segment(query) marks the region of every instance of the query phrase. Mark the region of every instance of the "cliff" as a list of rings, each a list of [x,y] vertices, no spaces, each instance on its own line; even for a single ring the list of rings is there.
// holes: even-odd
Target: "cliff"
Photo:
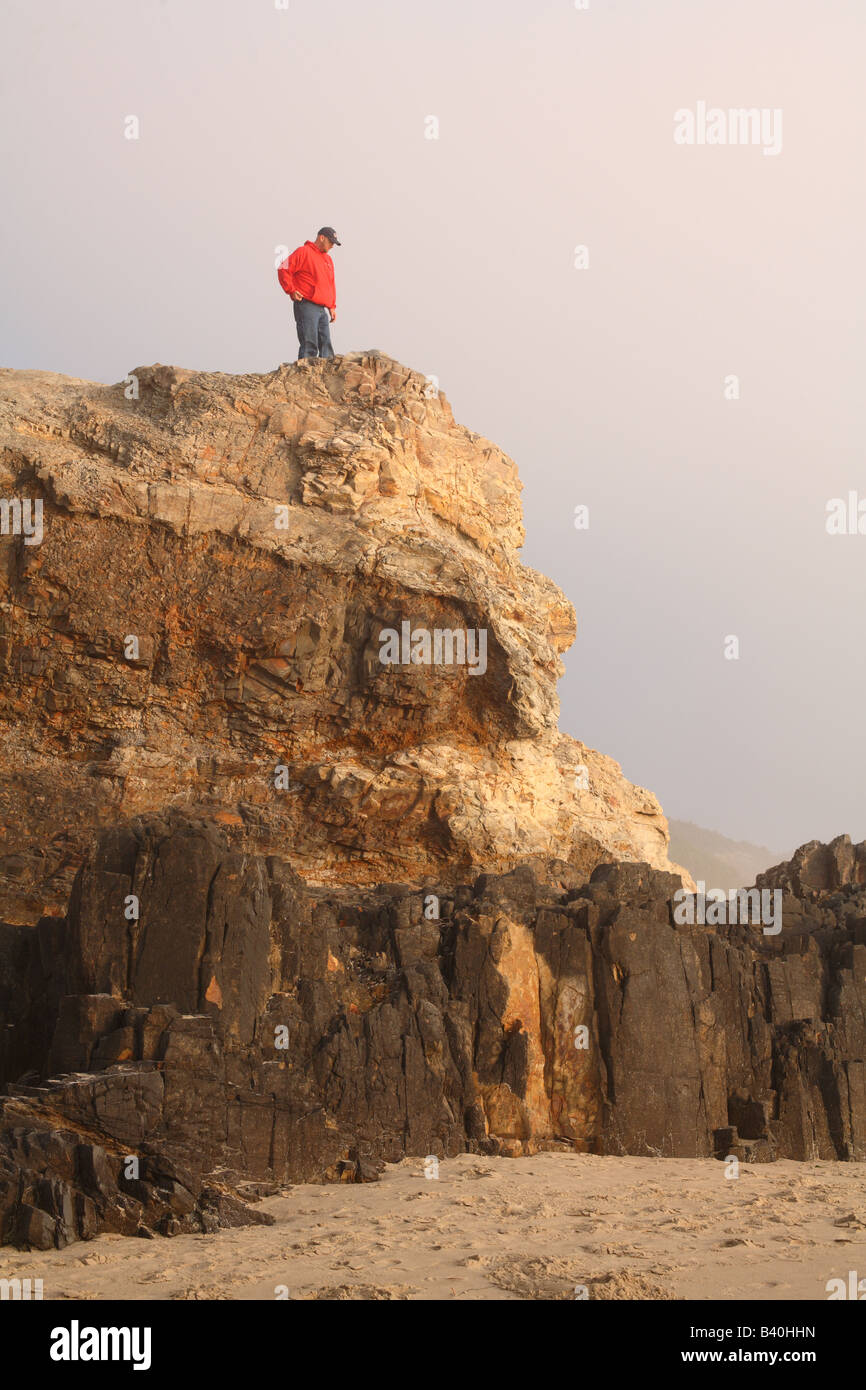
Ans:
[[[777,1158],[864,1160],[866,1149],[866,844],[809,845],[767,878],[781,897],[782,932],[769,936],[756,926],[682,924],[670,900],[679,878],[633,863],[598,866],[587,884],[568,865],[552,862],[544,879],[525,867],[452,889],[309,890],[286,863],[231,851],[217,827],[175,815],[136,822],[100,837],[77,879],[66,919],[46,918],[35,928],[0,926],[0,1079],[14,1079],[0,1105],[0,1241],[49,1249],[102,1231],[179,1233],[260,1219],[244,1200],[293,1181],[372,1180],[386,1160],[469,1151],[517,1156],[543,1149],[767,1161]]]
[[[557,732],[559,655],[574,638],[574,612],[552,583],[520,564],[521,527],[515,466],[491,445],[455,424],[444,398],[392,360],[370,352],[243,379],[144,367],[114,388],[32,373],[2,373],[3,483],[0,934],[0,1242],[51,1249],[102,1231],[174,1234],[257,1220],[255,1197],[291,1181],[372,1180],[387,1160],[470,1151],[517,1156],[542,1149],[748,1159],[866,1158],[866,844],[811,842],[757,880],[758,921],[684,895],[656,798],[624,780],[616,763]]]
[[[558,856],[586,876],[605,859],[631,859],[669,870],[667,825],[655,796],[627,781],[614,761],[559,733],[556,683],[576,629],[573,608],[554,584],[518,561],[523,534],[516,467],[497,447],[456,423],[446,400],[422,377],[375,351],[245,377],[144,366],[113,387],[32,371],[0,371],[0,488],[8,502],[31,503],[31,537],[15,533],[15,515],[5,515],[0,571],[0,916],[20,924],[65,911],[71,885],[95,832],[134,816],[178,808],[216,821],[236,849],[281,856],[311,885],[372,885],[383,881],[459,883],[476,874]],[[422,635],[448,634],[438,662]],[[398,634],[397,661],[388,661],[387,632]],[[35,539],[35,503],[42,503],[41,536]],[[461,663],[458,640],[471,644]]]

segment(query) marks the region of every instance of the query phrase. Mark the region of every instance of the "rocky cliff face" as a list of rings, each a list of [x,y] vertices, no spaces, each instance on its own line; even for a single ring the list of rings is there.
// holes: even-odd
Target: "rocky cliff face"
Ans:
[[[557,731],[559,656],[575,638],[574,610],[555,585],[517,560],[523,536],[516,468],[494,445],[455,423],[446,399],[423,378],[376,352],[238,377],[159,367],[138,368],[125,385],[103,386],[37,372],[0,372],[0,489],[7,500],[43,504],[41,543],[15,532],[16,517],[8,510],[0,539],[0,916],[22,924],[65,909],[71,884],[95,829],[178,805],[219,822],[237,848],[282,856],[312,884],[418,883],[431,874],[444,884],[556,855],[586,874],[603,859],[632,859],[668,870],[666,823],[654,795],[625,781],[617,764]],[[422,635],[406,664],[383,664],[382,632],[405,633],[485,634],[485,660],[426,663]]]
[[[471,1150],[516,1155],[558,1145],[576,1152],[863,1159],[866,1130],[866,845],[810,843],[760,880],[783,903],[781,932],[683,921],[658,802],[623,779],[616,764],[557,732],[556,682],[575,617],[558,589],[519,563],[520,524],[515,467],[490,444],[455,425],[444,399],[391,359],[362,354],[244,379],[141,368],[125,390],[28,373],[3,373],[2,618],[0,708],[0,1085],[0,1241],[49,1248],[102,1231],[174,1233],[257,1219],[248,1199],[288,1180],[368,1180],[387,1160]]]
[[[68,916],[28,928],[0,927],[0,1009],[7,1021],[0,1073],[16,1078],[0,1107],[0,1240],[48,1248],[103,1231],[176,1233],[257,1218],[241,1199],[291,1180],[366,1180],[386,1161],[469,1150],[517,1156],[542,1149],[771,1160],[776,1157],[863,1160],[866,1155],[866,844],[808,845],[772,876],[782,896],[782,932],[766,936],[759,927],[680,925],[670,899],[680,879],[636,863],[598,866],[587,884],[568,864],[550,860],[543,880],[526,867],[461,886],[388,887],[366,892],[307,889],[283,860],[240,854],[214,826],[175,815],[143,820],[103,836],[77,878]]]

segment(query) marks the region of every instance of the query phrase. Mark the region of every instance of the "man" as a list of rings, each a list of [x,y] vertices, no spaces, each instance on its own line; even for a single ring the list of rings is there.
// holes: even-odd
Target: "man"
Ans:
[[[329,253],[334,245],[341,245],[332,226],[323,226],[313,241],[308,240],[283,261],[278,270],[278,279],[285,292],[291,296],[299,342],[298,360],[317,357],[330,358],[334,356],[329,325],[336,320],[336,304],[334,267]]]

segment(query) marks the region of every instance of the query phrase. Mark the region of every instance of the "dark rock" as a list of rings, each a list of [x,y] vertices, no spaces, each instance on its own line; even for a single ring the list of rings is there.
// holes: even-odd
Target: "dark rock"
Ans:
[[[79,994],[66,996],[60,1000],[57,1022],[46,1068],[49,1074],[88,1070],[97,1043],[116,1027],[122,1014],[119,1000],[109,994]]]
[[[6,1003],[16,998],[16,970],[49,1020],[38,1026],[19,1005],[15,1024],[33,1048],[15,1055],[38,1075],[0,1101],[0,1241],[50,1248],[103,1231],[173,1234],[268,1218],[250,1202],[293,1181],[375,1181],[385,1161],[469,1151],[515,1155],[543,1148],[680,1156],[864,1160],[866,1153],[866,898],[859,845],[808,846],[764,878],[784,892],[782,933],[766,937],[759,927],[675,925],[670,898],[679,880],[641,864],[602,865],[580,886],[557,863],[539,880],[527,865],[439,895],[439,919],[425,917],[426,892],[397,885],[360,895],[307,890],[281,860],[245,857],[227,846],[214,826],[174,816],[138,821],[103,838],[79,873],[64,930],[50,929],[63,957],[45,964],[16,937],[8,938],[1,976]],[[142,911],[129,923],[121,908],[134,883]]]

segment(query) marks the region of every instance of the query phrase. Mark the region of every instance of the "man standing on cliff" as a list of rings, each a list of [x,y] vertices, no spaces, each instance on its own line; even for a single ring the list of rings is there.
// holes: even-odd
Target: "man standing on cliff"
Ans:
[[[308,240],[283,261],[278,270],[278,279],[285,292],[291,296],[299,342],[298,360],[317,357],[330,358],[334,356],[329,325],[336,320],[336,303],[334,267],[329,253],[334,245],[341,245],[332,226],[323,226],[313,241]]]

